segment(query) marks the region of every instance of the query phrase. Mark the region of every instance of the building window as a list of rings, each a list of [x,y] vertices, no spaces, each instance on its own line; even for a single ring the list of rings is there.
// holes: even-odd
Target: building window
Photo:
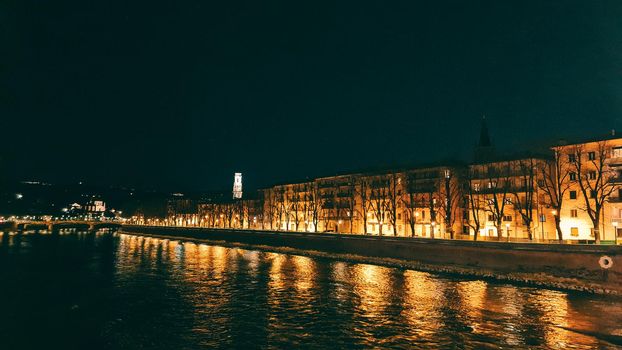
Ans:
[[[470,234],[469,229],[469,227],[467,226],[463,226],[463,234],[467,235]],[[622,232],[622,229],[619,230]]]
[[[425,220],[426,215],[424,214],[426,213],[425,210],[422,210],[421,215],[423,220],[424,218]]]
[[[503,216],[503,221],[512,221],[512,216],[508,215],[504,215],[506,216]]]
[[[397,219],[400,220],[402,219],[402,217],[401,213],[398,213],[397,215]]]
[[[577,197],[577,192],[575,191],[571,191],[569,192],[570,198],[571,199],[576,199]]]
[[[569,176],[570,181],[576,181],[576,174],[575,172],[571,172],[570,171]]]
[[[595,152],[589,152],[588,155],[588,159],[591,160],[595,160]]]
[[[490,214],[488,216],[488,221],[493,222],[494,220],[493,216],[494,215]]]
[[[540,217],[540,222],[546,222],[546,216],[543,214],[541,214]]]
[[[578,228],[576,227],[571,227],[570,232],[571,237],[578,237],[579,235]]]
[[[570,163],[574,163],[576,162],[576,158],[575,154],[569,154],[568,156],[568,160]]]
[[[578,213],[577,209],[571,209],[570,212],[571,215],[569,215],[573,218],[577,218],[578,214]]]
[[[596,198],[597,196],[597,191],[593,190],[591,190],[590,193],[590,198]]]
[[[541,179],[540,179],[536,181],[538,182],[537,183],[540,188],[541,186],[541,188],[545,186],[545,181]]]
[[[469,220],[469,213],[468,211],[464,211],[463,214],[463,219],[465,220]]]
[[[622,147],[617,147],[612,149],[612,157],[614,158],[618,158],[622,157]]]
[[[595,180],[596,178],[596,171],[590,171],[589,174],[589,179],[591,180]]]

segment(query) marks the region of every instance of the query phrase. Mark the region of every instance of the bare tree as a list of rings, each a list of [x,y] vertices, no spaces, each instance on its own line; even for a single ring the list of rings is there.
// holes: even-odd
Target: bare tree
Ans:
[[[306,182],[301,185],[301,201],[300,206],[301,214],[304,220],[304,231],[309,231],[309,220],[311,207],[311,194],[313,182]]]
[[[333,208],[335,220],[335,232],[340,232],[340,225],[346,211],[347,202],[347,198],[348,194],[345,192],[343,192],[341,186],[336,186],[335,190],[333,193]]]
[[[556,148],[553,151],[553,158],[546,162],[541,163],[539,167],[539,187],[545,194],[548,200],[549,204],[554,210],[554,215],[555,225],[559,241],[563,241],[563,235],[560,224],[561,220],[561,212],[563,205],[565,196],[571,185],[569,178],[572,168],[565,154],[564,155],[560,149]]]
[[[415,229],[417,221],[417,198],[416,194],[417,188],[417,182],[415,173],[409,173],[404,176],[403,185],[404,190],[405,188],[405,195],[401,197],[402,202],[404,207],[405,218],[409,225],[411,233],[411,237],[415,237]]]
[[[224,212],[226,223],[226,227],[228,228],[232,228],[232,223],[234,214],[236,210],[236,208],[235,203],[229,202],[224,205]]]
[[[292,192],[290,202],[290,206],[294,221],[295,229],[297,231],[299,231],[299,225],[303,218],[303,212],[301,204],[302,204],[302,198],[301,198],[303,190],[303,184],[297,184],[292,186]]]
[[[386,181],[387,185],[386,198],[386,212],[387,212],[389,221],[393,228],[393,235],[397,237],[397,226],[398,204],[400,203],[400,199],[402,191],[401,188],[401,177],[393,172],[389,174],[388,173]]]
[[[262,218],[262,230],[264,227],[264,223],[267,218],[269,227],[270,230],[273,230],[273,225],[275,214],[274,198],[272,190],[264,190],[263,193],[264,202],[263,205],[263,212],[264,214]]]
[[[457,170],[444,169],[436,187],[438,190],[438,196],[442,204],[438,207],[439,214],[443,217],[445,225],[445,230],[449,233],[450,239],[454,239],[454,232],[453,227],[456,221],[459,210],[460,202],[463,197],[459,180],[458,179],[460,175],[455,173]]]
[[[356,188],[355,190],[361,200],[360,205],[357,210],[362,219],[363,230],[363,234],[368,234],[367,228],[367,224],[369,208],[370,203],[369,196],[369,190],[370,188],[368,178],[361,176],[355,184]]]
[[[277,230],[281,230],[282,225],[283,221],[283,217],[285,210],[285,192],[283,187],[277,187],[272,189],[273,197],[272,204],[274,207],[273,214],[274,212],[274,220],[277,226]]]
[[[310,187],[308,192],[309,204],[309,211],[310,215],[314,228],[314,232],[318,232],[319,227],[319,222],[322,211],[323,206],[323,202],[321,196],[318,184],[315,182],[309,184]]]
[[[428,207],[430,214],[431,227],[430,234],[430,238],[435,238],[435,229],[437,221],[436,219],[437,213],[435,199],[436,190],[433,182],[428,184],[426,196]]]
[[[352,234],[353,230],[354,220],[356,216],[357,207],[357,203],[356,199],[357,195],[357,190],[356,177],[351,175],[348,179],[346,190],[346,197],[344,198],[345,202],[346,212],[349,223],[349,233]]]
[[[382,176],[375,176],[372,180],[370,185],[371,189],[370,198],[370,207],[376,218],[378,222],[379,226],[379,236],[382,236],[384,221],[386,215],[387,207],[386,200],[387,202],[388,189],[389,185],[386,178]]]
[[[536,180],[537,168],[536,160],[532,158],[518,160],[518,164],[513,164],[517,167],[519,183],[518,185],[514,184],[511,188],[511,193],[513,197],[513,204],[515,209],[521,217],[523,224],[527,230],[529,240],[533,240],[533,234],[532,229],[534,206],[535,201],[534,196],[536,192],[534,184]]]
[[[606,163],[608,145],[608,141],[599,141],[595,151],[585,152],[583,145],[577,145],[573,147],[574,160],[573,164],[576,171],[578,182],[586,205],[582,209],[588,213],[593,225],[593,231],[596,243],[600,243],[600,223],[602,210],[606,202],[615,189],[615,186],[612,180],[615,176],[615,172]]]
[[[467,212],[471,218],[466,218],[467,225],[474,230],[474,241],[476,241],[481,227],[481,213],[485,212],[485,208],[481,192],[481,184],[479,180],[479,174],[477,170],[471,167],[466,173],[466,178],[463,185],[466,190],[466,202]]]
[[[289,231],[290,229],[290,223],[292,219],[292,214],[294,209],[293,196],[292,194],[287,193],[287,189],[285,189],[285,193],[283,197],[283,214],[285,218],[285,230]]]
[[[485,190],[486,196],[486,211],[491,215],[497,231],[497,237],[499,240],[502,236],[502,223],[505,213],[506,204],[508,203],[509,191],[511,184],[511,168],[509,162],[503,162],[495,166],[489,166],[486,171],[486,177],[487,181]],[[507,238],[509,239],[509,234]]]

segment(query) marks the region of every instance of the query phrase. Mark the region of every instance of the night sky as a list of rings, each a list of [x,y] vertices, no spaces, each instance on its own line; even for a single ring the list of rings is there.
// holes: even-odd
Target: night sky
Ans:
[[[493,142],[506,151],[572,137],[601,135],[622,126],[622,1],[424,1],[326,1],[48,1],[0,0],[0,128],[0,166],[3,173],[15,178],[67,183],[80,180],[102,184],[121,184],[171,190],[219,190],[231,187],[233,171],[243,171],[245,186],[252,187],[380,165],[469,157],[478,136],[481,116],[486,114]]]

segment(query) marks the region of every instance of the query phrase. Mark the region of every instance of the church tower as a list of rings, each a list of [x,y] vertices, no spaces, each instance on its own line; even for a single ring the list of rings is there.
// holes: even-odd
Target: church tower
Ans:
[[[233,199],[241,199],[242,197],[242,173],[236,173],[234,174],[233,193]]]
[[[479,142],[475,148],[474,157],[474,162],[482,162],[489,161],[493,159],[496,153],[490,138],[485,116],[483,116],[481,121],[481,125],[479,138]]]

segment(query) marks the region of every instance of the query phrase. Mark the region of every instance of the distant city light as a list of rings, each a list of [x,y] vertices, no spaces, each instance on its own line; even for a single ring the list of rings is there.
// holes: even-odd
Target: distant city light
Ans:
[[[23,194],[19,193],[18,193],[15,195],[17,199],[22,199],[23,198]]]

